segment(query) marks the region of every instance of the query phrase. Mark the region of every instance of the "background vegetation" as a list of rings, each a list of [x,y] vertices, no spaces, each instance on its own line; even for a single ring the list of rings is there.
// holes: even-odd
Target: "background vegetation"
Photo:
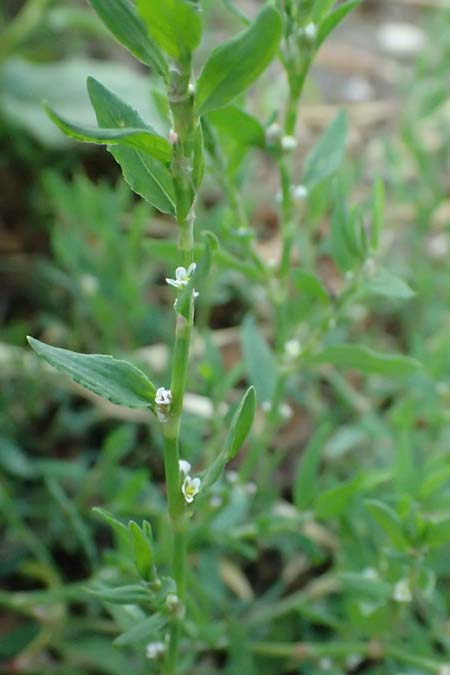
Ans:
[[[220,242],[213,269],[199,303],[183,425],[182,454],[196,467],[215,457],[242,389],[255,384],[259,403],[253,435],[211,497],[198,510],[192,523],[188,616],[180,673],[272,674],[355,673],[409,675],[450,673],[449,570],[450,508],[450,284],[449,105],[450,11],[435,3],[364,1],[321,51],[304,93],[295,162],[299,182],[305,174],[305,158],[327,128],[338,151],[332,171],[311,183],[307,199],[297,202],[302,224],[293,235],[300,265],[291,281],[299,292],[289,307],[289,333],[303,342],[326,330],[325,349],[345,342],[396,355],[393,362],[370,361],[356,351],[295,368],[282,360],[271,329],[271,311],[262,284],[240,254],[247,221],[256,238],[257,252],[267,264],[280,253],[278,179],[272,157],[218,125],[232,181],[241,201],[241,224],[229,207],[220,162],[208,168],[198,207],[198,231],[211,230]],[[136,569],[117,522],[112,530],[99,506],[121,522],[151,520],[157,542],[157,563],[164,569],[169,558],[161,441],[155,424],[139,411],[118,408],[95,399],[42,365],[25,346],[26,334],[75,351],[125,354],[159,381],[167,381],[173,326],[173,296],[164,281],[178,263],[173,222],[129,191],[111,155],[93,146],[71,144],[44,114],[42,100],[79,122],[93,122],[83,82],[90,73],[138,108],[164,134],[163,97],[144,72],[112,40],[86,3],[31,0],[25,4],[7,0],[0,9],[0,291],[0,508],[2,524],[1,569],[0,673],[94,675],[159,672],[159,665],[144,653],[151,633],[131,631],[146,616],[122,589],[136,583]],[[336,204],[348,204],[347,218],[380,225],[379,249],[354,277],[335,232]],[[274,65],[250,92],[247,106],[267,127],[286,92],[281,71]],[[240,30],[242,21],[227,2],[203,1],[208,29],[199,59],[219,40]],[[267,406],[281,368],[287,368],[287,395],[276,415]],[[259,3],[241,2],[238,9],[254,17]],[[347,109],[348,128],[338,110]]]

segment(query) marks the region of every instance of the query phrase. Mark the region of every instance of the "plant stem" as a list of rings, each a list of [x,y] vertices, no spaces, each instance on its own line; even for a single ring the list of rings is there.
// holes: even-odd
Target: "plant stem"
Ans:
[[[172,675],[176,672],[181,628],[180,620],[184,609],[186,574],[187,541],[185,504],[181,489],[182,478],[179,467],[179,446],[180,422],[186,385],[194,312],[194,300],[192,296],[187,317],[180,314],[176,316],[175,338],[170,385],[172,401],[169,419],[161,425],[164,441],[164,459],[168,506],[173,536],[172,573],[176,585],[180,611],[175,611],[170,629],[169,642],[164,667],[164,675]],[[195,199],[195,189],[192,182],[194,156],[196,123],[193,105],[193,95],[190,88],[191,64],[189,59],[181,63],[174,64],[170,74],[169,91],[169,98],[174,134],[172,170],[176,201],[176,215],[179,232],[178,243],[182,265],[187,267],[193,260],[194,243]]]

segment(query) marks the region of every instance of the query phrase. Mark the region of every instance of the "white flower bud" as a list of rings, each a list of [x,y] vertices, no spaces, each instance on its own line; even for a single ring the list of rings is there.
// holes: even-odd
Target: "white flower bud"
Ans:
[[[147,658],[151,660],[155,660],[164,654],[166,648],[163,642],[152,642],[147,644],[146,649],[146,654]]]
[[[179,471],[185,476],[189,475],[189,473],[191,469],[191,464],[187,461],[182,459],[180,460],[179,461]]]
[[[298,143],[297,139],[293,136],[287,135],[289,136],[283,136],[281,140],[281,145],[283,150],[287,152],[289,152],[295,150],[298,144]]]
[[[410,587],[409,580],[407,579],[403,579],[396,583],[393,592],[392,596],[394,600],[400,603],[408,603],[412,601],[412,595]]]

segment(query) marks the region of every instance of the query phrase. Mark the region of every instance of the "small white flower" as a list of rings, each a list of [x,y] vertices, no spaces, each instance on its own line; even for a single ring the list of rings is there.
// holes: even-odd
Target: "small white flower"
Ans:
[[[174,593],[169,593],[166,598],[166,607],[167,607],[169,611],[173,611],[177,609],[179,602],[178,596]]]
[[[160,387],[157,391],[155,397],[156,411],[158,418],[161,423],[165,423],[172,403],[172,395],[170,389],[165,389],[164,387]]]
[[[166,648],[163,642],[152,642],[147,644],[146,649],[146,654],[147,658],[153,660],[157,659],[164,654]]]
[[[182,289],[189,283],[191,276],[196,270],[196,263],[192,263],[187,269],[181,266],[176,268],[175,273],[175,279],[166,278],[166,283],[178,289]]]
[[[311,43],[315,41],[317,34],[317,27],[315,23],[311,22],[305,26],[303,30],[303,34],[307,41]]]
[[[297,147],[298,143],[297,139],[293,136],[289,135],[282,137],[281,142],[282,149],[285,151],[293,151]]]
[[[301,351],[301,345],[299,339],[291,339],[285,343],[285,353],[289,358],[294,359],[300,355]]]
[[[189,504],[193,502],[195,496],[199,493],[201,484],[201,479],[197,477],[191,478],[188,474],[184,480],[181,488],[186,502]]]
[[[395,601],[402,603],[408,603],[412,601],[412,595],[408,579],[403,579],[395,584],[392,596]]]
[[[295,185],[291,186],[290,190],[293,197],[296,201],[301,201],[305,200],[308,195],[308,189],[305,185],[299,184],[300,185]]]
[[[171,145],[175,145],[178,141],[178,136],[177,132],[173,129],[171,128],[169,132],[169,141]]]
[[[293,411],[290,405],[284,402],[282,402],[279,407],[279,412],[282,418],[286,420],[292,419]]]
[[[184,476],[188,475],[191,469],[191,465],[188,461],[184,460],[180,459],[182,460],[179,460],[179,470]]]

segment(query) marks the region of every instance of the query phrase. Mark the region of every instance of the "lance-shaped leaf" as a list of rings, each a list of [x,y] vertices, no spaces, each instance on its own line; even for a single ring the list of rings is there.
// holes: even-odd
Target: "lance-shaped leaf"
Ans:
[[[196,105],[199,112],[203,114],[226,105],[232,101],[236,96],[247,89],[267,67],[277,52],[282,32],[282,22],[279,14],[274,8],[269,6],[263,9],[252,25],[246,30],[218,47],[213,51],[203,69],[197,84]]]
[[[154,555],[152,539],[152,530],[150,524],[145,520],[142,528],[134,521],[130,521],[129,526],[129,530],[131,534],[133,542],[135,563],[137,569],[141,577],[146,581],[151,581],[154,576]]]
[[[167,72],[167,64],[159,48],[149,37],[144,23],[137,14],[133,2],[129,0],[88,0],[103,22],[121,45],[128,49],[139,61],[154,68],[161,76]]]
[[[132,128],[128,127],[116,128],[100,128],[81,126],[71,122],[58,114],[46,105],[47,114],[63,133],[72,138],[79,141],[103,145],[125,145],[148,154],[156,159],[166,163],[170,162],[172,154],[172,147],[169,141],[157,134],[151,127],[141,128]]]
[[[305,160],[304,173],[302,182],[310,189],[320,182],[333,174],[339,167],[344,159],[348,130],[348,120],[345,111],[340,111],[321,136],[319,140]]]
[[[68,376],[78,384],[113,403],[132,408],[153,407],[156,390],[153,384],[141,370],[126,361],[116,359],[109,355],[87,354],[82,354],[59,348],[53,347],[28,336],[28,342],[37,355]]]
[[[181,59],[195,50],[200,42],[202,34],[202,22],[197,8],[185,0],[138,0],[138,10],[151,36],[164,51],[175,59]]]
[[[360,4],[361,0],[349,0],[340,5],[325,17],[320,24],[316,42],[316,49],[320,46],[328,36],[347,15],[349,13]]]
[[[414,358],[398,354],[387,354],[378,352],[364,346],[347,344],[342,344],[327,347],[320,352],[309,358],[309,363],[330,363],[335,365],[362,371],[368,373],[375,373],[388,376],[400,376],[413,374],[422,368],[422,364]]]
[[[147,154],[133,148],[114,146],[109,149],[121,167],[124,177],[130,188],[159,210],[166,213],[175,213],[175,204],[172,178],[169,169],[163,164]],[[87,83],[89,96],[97,117],[97,121],[100,128],[129,128],[148,129],[148,127],[136,111],[93,78],[89,77]]]
[[[256,397],[255,388],[251,385],[244,395],[239,406],[234,415],[222,449],[212,464],[207,470],[202,481],[202,485],[203,489],[209,487],[217,481],[227,463],[234,458],[247,437],[253,423],[256,407]]]

